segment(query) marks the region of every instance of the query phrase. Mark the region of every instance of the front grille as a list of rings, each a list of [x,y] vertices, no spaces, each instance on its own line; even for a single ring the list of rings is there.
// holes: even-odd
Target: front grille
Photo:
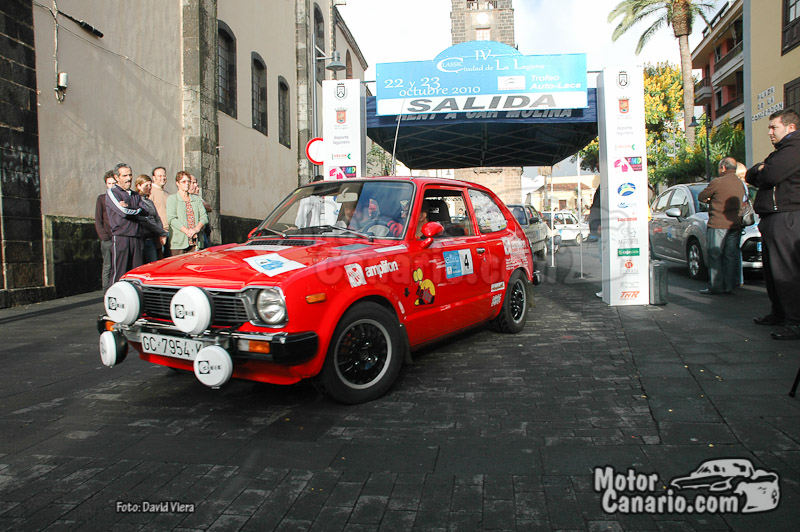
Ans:
[[[240,325],[248,320],[244,299],[235,293],[209,291],[207,292],[212,296],[214,308],[214,320],[212,325],[228,327]],[[142,286],[144,305],[144,313],[151,318],[171,320],[170,311],[170,301],[178,289],[146,286]]]
[[[758,250],[761,239],[757,237],[753,237],[748,239],[741,247],[742,256],[742,260],[746,262],[762,262],[762,253]]]

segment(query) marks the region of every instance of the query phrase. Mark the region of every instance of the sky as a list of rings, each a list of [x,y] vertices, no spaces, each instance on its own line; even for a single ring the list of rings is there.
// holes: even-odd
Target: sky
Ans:
[[[588,70],[599,70],[605,67],[620,65],[640,65],[662,61],[679,64],[678,45],[671,28],[664,27],[653,37],[637,57],[634,52],[640,34],[647,28],[646,23],[635,27],[615,42],[610,41],[615,24],[607,24],[607,16],[620,0],[514,0],[515,36],[519,51],[526,55],[574,53],[586,53]],[[346,0],[346,4],[338,8],[370,66],[366,73],[366,81],[374,80],[376,63],[429,60],[451,45],[450,32],[451,0]],[[701,40],[702,20],[697,21],[694,33],[690,38],[690,46],[694,46]]]
[[[680,59],[678,45],[671,27],[663,27],[651,39],[638,56],[634,52],[640,35],[649,25],[646,21],[634,27],[613,43],[610,37],[617,23],[607,23],[608,15],[620,0],[513,0],[515,24],[515,38],[520,52],[525,55],[587,53],[587,71],[597,71],[605,67],[638,65],[668,61],[678,66]],[[369,64],[365,77],[365,81],[375,81],[375,64],[382,63],[430,60],[451,45],[451,0],[346,0],[346,5],[339,6],[340,12]],[[690,48],[695,47],[701,41],[704,22],[697,18],[690,40]],[[564,172],[574,176],[574,164],[561,163]],[[715,8],[706,17],[711,18],[727,0],[718,0]],[[590,86],[595,86],[594,79],[590,74],[588,81]],[[375,95],[375,86],[371,83],[370,89]]]

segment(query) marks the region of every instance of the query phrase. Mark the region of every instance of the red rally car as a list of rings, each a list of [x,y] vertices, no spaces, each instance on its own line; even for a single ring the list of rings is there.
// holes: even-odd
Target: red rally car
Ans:
[[[487,322],[499,332],[520,332],[526,322],[532,284],[539,284],[527,238],[511,213],[491,191],[477,184],[441,179],[387,177],[315,183],[295,190],[251,233],[246,243],[225,245],[144,265],[131,271],[104,293],[105,315],[99,320],[101,359],[109,368],[123,361],[130,344],[144,361],[190,371],[205,385],[217,389],[232,378],[287,385],[313,377],[324,392],[339,402],[358,403],[378,398],[389,389],[412,350],[452,334]]]

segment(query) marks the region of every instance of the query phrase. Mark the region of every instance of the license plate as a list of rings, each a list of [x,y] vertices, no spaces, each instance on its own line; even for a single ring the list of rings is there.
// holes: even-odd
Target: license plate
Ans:
[[[147,353],[179,358],[187,360],[194,360],[197,354],[203,346],[202,342],[184,338],[179,338],[161,335],[144,333],[141,336],[142,349]]]

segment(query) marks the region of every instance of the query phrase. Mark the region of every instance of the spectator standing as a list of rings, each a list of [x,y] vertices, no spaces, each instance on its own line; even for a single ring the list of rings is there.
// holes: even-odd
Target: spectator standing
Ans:
[[[783,340],[800,339],[800,236],[800,151],[800,116],[790,108],[771,114],[768,129],[770,139],[776,149],[763,161],[747,170],[746,182],[758,188],[753,207],[760,218],[759,227],[762,237],[762,254],[767,290],[771,303],[771,313],[754,319],[755,323],[766,325],[785,325],[782,329],[771,333],[773,338]]]
[[[143,210],[138,222],[142,225],[143,241],[143,263],[153,262],[164,257],[161,249],[166,242],[168,234],[161,223],[156,207],[150,198],[152,186],[152,181],[151,177],[145,174],[141,174],[136,181],[136,190],[140,197],[140,201]]]
[[[747,169],[743,163],[737,161],[736,175],[744,185],[744,192],[743,201],[747,198],[749,198],[749,190],[745,180],[745,176]],[[744,285],[743,267],[742,260],[741,245],[739,251],[736,255],[736,265],[735,269],[739,272],[739,279],[738,286]]]
[[[205,209],[207,214],[213,210],[211,205],[202,198],[202,193],[197,178],[192,174],[190,174],[191,182],[189,193],[199,197]],[[210,239],[211,229],[210,224],[207,223],[204,228],[203,232],[199,236],[203,241],[203,247],[210,247]]]
[[[112,282],[117,282],[124,273],[142,264],[142,249],[141,228],[136,216],[141,213],[140,198],[137,192],[131,191],[132,179],[132,169],[125,163],[119,163],[114,170],[116,185],[108,190],[105,200],[105,207],[112,233],[113,254]]]
[[[153,169],[152,174],[152,186],[150,195],[150,199],[154,204],[163,228],[168,228],[168,222],[166,212],[166,200],[169,195],[166,191],[166,185],[167,177],[165,167],[160,166]],[[162,246],[162,256],[168,256],[169,246]]]
[[[169,245],[172,255],[192,252],[203,248],[202,240],[197,237],[202,233],[204,227],[208,222],[207,212],[199,196],[190,193],[191,183],[191,175],[187,172],[181,171],[176,174],[177,193],[168,197],[167,202],[167,214],[170,234]]]
[[[113,250],[112,231],[109,222],[105,206],[106,193],[105,192],[96,198],[95,219],[95,226],[97,234],[100,239],[102,259],[102,287],[104,291],[111,285],[112,277],[113,255]],[[107,191],[116,185],[116,181],[113,170],[108,170],[104,176],[105,190]]]
[[[739,274],[737,267],[736,254],[740,253],[739,244],[741,229],[740,213],[742,204],[743,190],[742,183],[736,175],[736,161],[731,156],[721,159],[718,168],[719,177],[714,179],[698,196],[698,201],[709,203],[709,218],[706,231],[710,287],[699,291],[703,294],[709,295],[718,294],[730,294],[738,284]]]

